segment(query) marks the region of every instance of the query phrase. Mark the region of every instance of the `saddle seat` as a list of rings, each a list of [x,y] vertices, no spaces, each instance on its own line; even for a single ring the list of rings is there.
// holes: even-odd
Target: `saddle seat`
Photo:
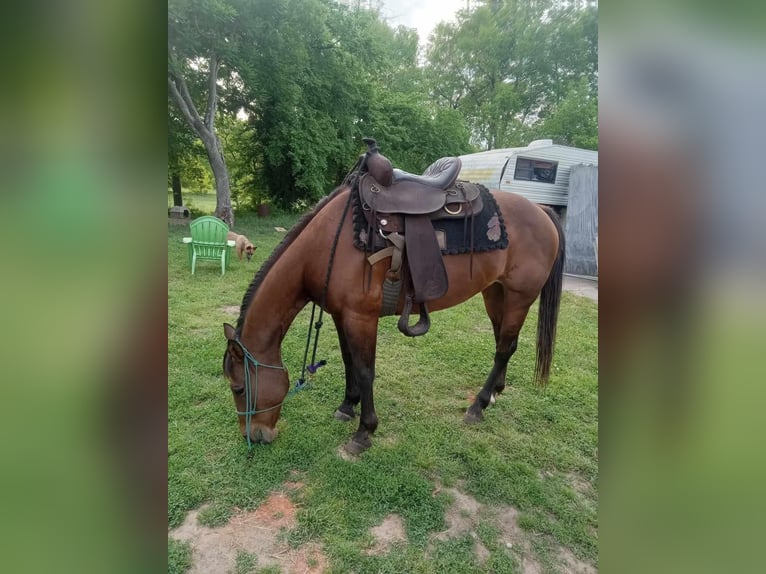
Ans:
[[[411,182],[419,184],[424,193],[428,193],[428,188],[434,188],[438,190],[446,190],[454,184],[460,171],[461,165],[461,159],[454,157],[445,157],[436,161],[428,167],[422,175],[417,175],[395,168],[393,170],[393,182]]]
[[[436,161],[420,176],[397,169],[392,169],[391,185],[386,185],[380,182],[386,179],[386,174],[367,172],[360,178],[359,189],[364,207],[377,213],[412,215],[432,215],[432,219],[444,218],[458,215],[462,216],[464,211],[460,204],[470,203],[474,213],[481,211],[480,197],[478,187],[465,185],[456,181],[461,167],[461,159],[454,157],[445,157]]]

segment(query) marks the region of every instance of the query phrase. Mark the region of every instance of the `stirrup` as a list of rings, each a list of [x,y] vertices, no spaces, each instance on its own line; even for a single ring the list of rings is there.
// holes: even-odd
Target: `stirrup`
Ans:
[[[398,323],[398,328],[405,336],[414,337],[426,334],[430,327],[430,320],[425,302],[420,303],[420,316],[418,322],[412,326],[409,325],[409,318],[413,303],[413,295],[406,295],[405,304]]]

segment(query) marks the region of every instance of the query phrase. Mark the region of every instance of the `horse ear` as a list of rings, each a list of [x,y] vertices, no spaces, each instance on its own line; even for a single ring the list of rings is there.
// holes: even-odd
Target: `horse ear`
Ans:
[[[236,332],[235,328],[231,325],[227,323],[223,323],[224,330],[224,334],[227,340],[232,341],[236,340]]]

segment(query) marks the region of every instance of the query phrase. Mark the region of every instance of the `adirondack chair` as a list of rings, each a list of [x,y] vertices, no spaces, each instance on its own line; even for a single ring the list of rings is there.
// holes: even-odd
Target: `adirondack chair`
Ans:
[[[191,237],[186,237],[181,240],[188,245],[188,255],[192,273],[195,273],[196,264],[198,260],[220,261],[223,276],[229,262],[231,251],[235,244],[234,240],[227,240],[228,226],[221,220],[213,216],[203,216],[194,220],[190,225]]]

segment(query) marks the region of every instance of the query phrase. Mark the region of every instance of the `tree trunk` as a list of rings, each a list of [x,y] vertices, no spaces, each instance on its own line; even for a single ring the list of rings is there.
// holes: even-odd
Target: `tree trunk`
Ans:
[[[171,175],[172,180],[173,204],[175,206],[183,206],[182,191],[180,174],[176,172]]]
[[[168,81],[170,92],[184,117],[203,142],[212,169],[216,184],[216,206],[215,215],[226,223],[231,229],[234,225],[234,216],[231,204],[231,196],[229,178],[221,143],[216,133],[214,124],[217,100],[217,83],[218,71],[221,61],[215,54],[211,54],[209,62],[208,85],[208,99],[204,118],[200,116],[190,94],[185,80],[181,74],[171,72]]]
[[[201,138],[204,144],[214,177],[216,185],[216,203],[215,216],[223,220],[232,229],[234,225],[234,214],[231,205],[231,195],[229,178],[222,147],[219,138],[214,134],[207,134]]]

